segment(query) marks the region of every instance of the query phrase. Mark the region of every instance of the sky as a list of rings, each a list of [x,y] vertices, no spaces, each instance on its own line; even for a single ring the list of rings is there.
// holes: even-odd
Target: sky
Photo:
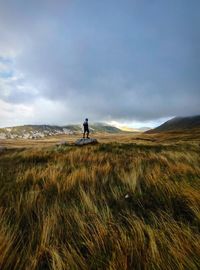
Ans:
[[[120,126],[140,127],[145,126],[153,127],[174,116],[200,115],[200,0],[194,0],[150,0],[28,0],[0,0],[0,127],[28,124],[51,124],[64,125],[72,123],[80,123],[87,117],[92,122],[105,122]]]

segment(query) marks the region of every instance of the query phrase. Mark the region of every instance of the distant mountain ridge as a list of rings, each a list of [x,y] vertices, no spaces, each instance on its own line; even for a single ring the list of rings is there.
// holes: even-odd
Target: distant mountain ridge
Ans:
[[[22,126],[8,127],[4,128],[0,128],[0,139],[14,139],[18,138],[25,139],[37,139],[42,138],[48,136],[52,136],[62,134],[78,134],[82,133],[82,125],[68,125],[64,126],[50,125],[24,125]],[[99,132],[102,133],[123,133],[126,131],[123,131],[116,127],[105,124],[99,123],[93,123],[95,124],[90,124],[90,132],[93,133]]]
[[[157,127],[146,132],[147,133],[168,132],[166,131],[176,131],[187,130],[196,128],[200,128],[200,115],[195,115],[197,116],[179,117],[175,117],[167,121],[161,125]]]

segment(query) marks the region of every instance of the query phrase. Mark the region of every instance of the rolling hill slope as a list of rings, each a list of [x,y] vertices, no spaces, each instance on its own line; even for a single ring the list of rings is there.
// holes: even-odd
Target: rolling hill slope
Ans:
[[[26,125],[22,126],[19,126],[3,128],[0,128],[0,139],[15,139],[19,138],[24,139],[36,139],[43,138],[43,137],[56,135],[63,134],[77,134],[82,133],[82,126],[80,125],[70,125],[62,126],[42,125]],[[98,133],[96,132],[105,133],[124,133],[125,131],[120,130],[120,129],[113,126],[108,125],[100,123],[95,123],[90,125],[90,132],[93,133]]]
[[[148,131],[145,133],[155,133],[159,132],[176,131],[181,131],[193,129],[199,129],[200,127],[200,115],[196,115],[198,116],[181,117],[177,117],[173,118],[159,126],[158,127]]]

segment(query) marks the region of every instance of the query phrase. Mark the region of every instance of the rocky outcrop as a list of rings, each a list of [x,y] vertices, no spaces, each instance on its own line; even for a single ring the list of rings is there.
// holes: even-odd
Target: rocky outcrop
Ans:
[[[75,145],[80,146],[90,144],[97,144],[98,143],[97,139],[87,138],[80,138],[82,139],[78,139],[75,143]]]

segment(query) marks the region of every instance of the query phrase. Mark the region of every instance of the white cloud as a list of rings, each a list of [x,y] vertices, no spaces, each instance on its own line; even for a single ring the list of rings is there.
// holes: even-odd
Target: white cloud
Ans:
[[[28,124],[46,124],[63,125],[69,123],[63,119],[69,119],[70,111],[60,102],[39,98],[34,101],[31,105],[17,104],[13,104],[0,100],[0,127],[4,127],[8,126]]]
[[[28,122],[33,114],[33,108],[22,104],[11,104],[2,100],[0,100],[0,127],[10,126],[22,124],[25,122],[29,123]]]

